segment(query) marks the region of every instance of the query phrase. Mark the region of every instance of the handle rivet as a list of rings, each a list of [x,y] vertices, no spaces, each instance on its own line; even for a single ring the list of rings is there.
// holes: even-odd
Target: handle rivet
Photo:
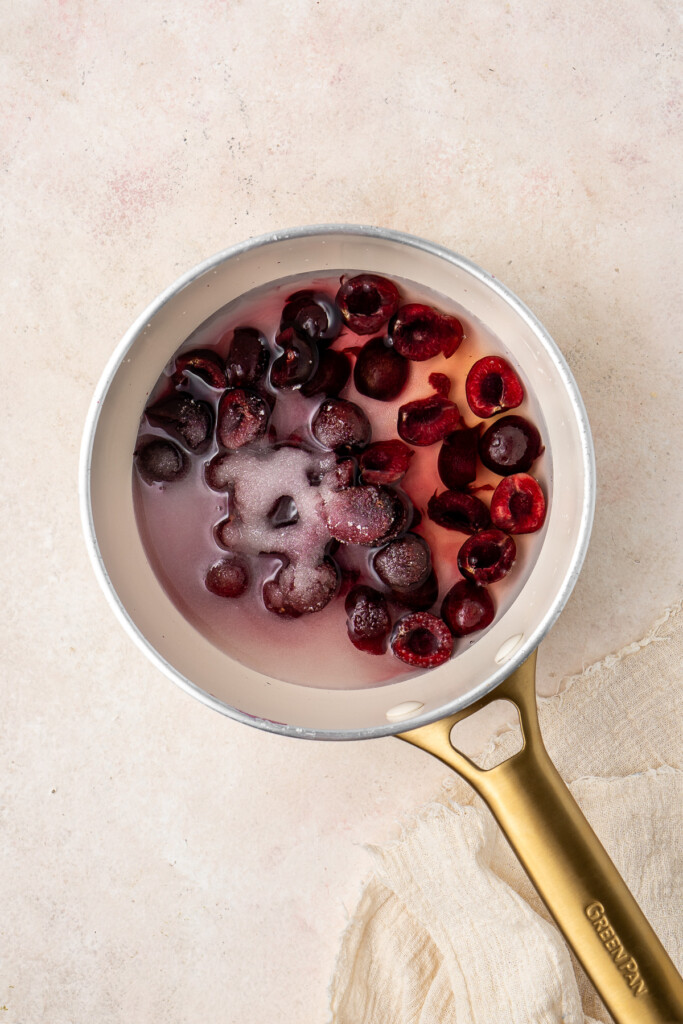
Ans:
[[[386,712],[386,718],[390,721],[395,721],[401,719],[417,712],[424,706],[423,703],[415,701],[405,701],[393,707]]]
[[[494,661],[497,664],[501,664],[508,660],[524,640],[524,634],[516,634],[503,643],[495,656]]]

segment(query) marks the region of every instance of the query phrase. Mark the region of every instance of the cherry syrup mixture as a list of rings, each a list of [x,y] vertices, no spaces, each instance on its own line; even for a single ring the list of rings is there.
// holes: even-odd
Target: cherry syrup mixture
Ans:
[[[262,673],[305,685],[353,688],[379,684],[442,664],[478,637],[515,598],[538,552],[545,516],[550,469],[539,429],[541,414],[500,341],[452,301],[402,281],[356,272],[285,280],[247,294],[210,317],[181,347],[155,386],[142,418],[134,459],[133,490],[138,525],[150,562],[166,591],[185,617],[220,649]]]

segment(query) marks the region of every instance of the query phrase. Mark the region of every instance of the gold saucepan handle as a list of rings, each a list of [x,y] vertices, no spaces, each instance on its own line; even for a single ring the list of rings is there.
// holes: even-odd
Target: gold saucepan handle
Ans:
[[[540,733],[535,696],[535,653],[491,694],[456,715],[399,735],[403,739],[435,756],[467,780],[488,805],[528,875],[617,1024],[681,1024],[683,1020],[683,980],[549,758]],[[449,736],[454,724],[498,698],[510,700],[518,710],[523,736],[523,749],[491,770],[482,770],[452,746]]]

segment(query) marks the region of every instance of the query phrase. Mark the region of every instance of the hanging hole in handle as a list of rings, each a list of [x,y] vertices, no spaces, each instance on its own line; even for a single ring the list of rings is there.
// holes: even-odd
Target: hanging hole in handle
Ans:
[[[450,741],[454,749],[466,755],[478,768],[486,770],[496,767],[519,752],[525,745],[518,710],[510,700],[499,699],[491,702],[485,706],[454,725],[450,733]]]

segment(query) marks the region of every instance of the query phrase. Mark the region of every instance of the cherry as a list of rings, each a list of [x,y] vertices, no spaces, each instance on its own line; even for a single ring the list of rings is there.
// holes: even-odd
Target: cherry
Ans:
[[[268,520],[273,528],[277,529],[296,524],[299,520],[299,513],[295,502],[291,495],[281,495],[274,503],[267,515]]]
[[[484,433],[479,442],[479,455],[483,464],[489,469],[497,474],[506,476],[515,473],[526,472],[543,451],[540,435],[536,427],[522,416],[510,415],[502,417],[491,425]]]
[[[341,542],[372,546],[392,538],[404,530],[408,520],[407,509],[397,492],[386,486],[367,485],[344,488],[328,496],[324,503],[323,514],[331,536]]]
[[[221,398],[218,408],[217,419],[217,438],[225,448],[237,449],[260,438],[265,434],[270,413],[269,406],[261,396],[241,388],[226,390]]]
[[[514,564],[516,555],[516,546],[513,539],[498,529],[489,529],[478,533],[468,538],[458,552],[458,566],[463,576],[480,584],[489,584],[499,581],[508,573]]]
[[[352,588],[346,598],[345,607],[347,614],[347,629],[350,640],[358,649],[376,655],[382,655],[386,650],[388,637],[391,631],[391,621],[385,597],[378,591],[368,586],[360,585]]]
[[[315,488],[322,484],[334,490],[338,490],[352,485],[355,479],[356,465],[355,460],[351,458],[338,460],[332,469],[326,469],[320,466],[309,468],[306,473],[309,484]]]
[[[457,427],[460,418],[457,406],[452,402],[438,395],[432,396],[404,404],[399,408],[397,429],[400,437],[405,441],[416,446],[428,446],[441,440]]]
[[[311,428],[314,438],[325,448],[336,451],[349,451],[365,446],[371,440],[371,425],[364,411],[357,404],[338,398],[329,398],[321,403],[312,420]]]
[[[210,567],[206,574],[205,583],[208,590],[218,596],[226,598],[237,598],[245,592],[249,584],[249,573],[247,565],[242,559],[232,557],[222,559]]]
[[[350,278],[345,276],[341,277],[341,285],[336,296],[336,303],[345,322],[354,333],[362,335],[374,333],[382,327],[397,311],[400,301],[399,293],[394,283],[383,277],[372,274],[361,274]]]
[[[351,367],[348,356],[342,351],[328,349],[319,353],[318,367],[309,380],[302,385],[301,393],[308,398],[322,392],[328,396],[337,396],[347,383],[351,373]]]
[[[452,432],[445,438],[440,450],[437,465],[439,475],[446,487],[457,490],[465,487],[475,480],[477,472],[477,457],[479,434],[479,427],[474,428],[465,428]]]
[[[282,349],[282,353],[275,359],[271,367],[270,378],[271,385],[278,390],[291,390],[300,387],[311,379],[317,368],[318,362],[317,350],[313,343],[301,337],[291,328],[287,328],[276,336],[276,344]]]
[[[183,452],[172,442],[159,439],[155,439],[141,446],[135,453],[135,463],[140,476],[149,484],[156,482],[171,482],[181,478],[186,474],[188,467],[188,461]]]
[[[434,605],[438,597],[439,589],[438,579],[433,569],[424,583],[415,589],[409,590],[391,590],[388,595],[393,601],[414,611],[427,611]]]
[[[381,401],[389,401],[397,397],[405,386],[409,372],[409,362],[385,341],[381,336],[367,342],[358,353],[354,370],[354,383],[360,394]]]
[[[339,571],[332,559],[326,559],[318,565],[313,567],[291,563],[279,570],[274,579],[266,581],[263,587],[263,598],[266,608],[270,611],[285,617],[298,617],[304,614],[311,614],[321,611],[335,596],[339,588]]]
[[[389,588],[400,592],[419,588],[425,583],[432,569],[431,551],[426,541],[417,535],[409,533],[402,537],[392,541],[375,553],[372,562],[373,568],[380,580]]]
[[[304,290],[295,293],[288,298],[281,315],[280,330],[292,326],[299,334],[319,343],[329,342],[335,339],[341,331],[342,322],[338,308],[324,295],[308,290]]]
[[[212,427],[212,414],[209,405],[186,394],[174,394],[158,402],[147,410],[147,415],[150,421],[170,429],[192,450],[197,450],[205,446],[209,439]]]
[[[465,579],[458,582],[449,590],[444,599],[441,608],[441,615],[454,637],[462,637],[486,628],[493,620],[495,612],[493,602],[486,588],[470,580]]]
[[[474,363],[469,372],[466,381],[466,395],[469,406],[475,415],[485,418],[520,405],[524,398],[524,389],[515,371],[509,363],[501,357],[489,356],[481,359]]]
[[[427,612],[417,612],[406,615],[397,622],[391,640],[391,647],[395,656],[412,667],[425,669],[438,666],[449,660],[453,647],[453,638],[448,628],[442,620]]]
[[[434,372],[429,375],[428,380],[429,385],[433,388],[435,392],[445,398],[448,398],[451,388],[451,380],[446,374],[438,372]]]
[[[393,487],[379,488],[383,490],[386,489],[392,493],[394,497],[394,504],[395,514],[392,527],[388,534],[381,538],[382,543],[392,540],[404,533],[415,519],[415,510],[409,497],[403,492],[395,491]]]
[[[383,484],[398,483],[408,471],[410,460],[414,454],[413,450],[399,440],[376,442],[368,446],[361,454],[359,458],[360,478],[363,483]]]
[[[443,332],[444,341],[443,342],[442,354],[447,358],[451,357],[459,347],[465,336],[463,326],[459,319],[453,316],[442,314],[442,318],[445,322]]]
[[[324,475],[324,483],[336,491],[351,486],[354,482],[356,470],[356,464],[354,460],[349,458],[340,460],[335,467]]]
[[[212,387],[222,389],[226,388],[226,376],[216,353],[209,350],[197,350],[178,356],[175,362],[175,369],[172,377],[174,384],[179,385],[188,371],[197,376]]]
[[[444,528],[461,532],[467,534],[473,534],[489,527],[491,522],[489,511],[485,504],[473,495],[452,490],[447,490],[438,495],[436,493],[429,499],[427,512],[430,519]]]
[[[230,461],[234,453],[227,452],[215,455],[205,466],[205,479],[209,487],[217,491],[224,491],[229,489],[233,480],[233,474],[230,468]]]
[[[509,533],[520,534],[535,532],[543,526],[546,514],[546,502],[540,486],[534,478],[523,472],[505,478],[498,485],[491,499],[491,518],[494,526]]]
[[[450,356],[458,349],[463,337],[463,326],[457,318],[442,314],[432,307],[421,304],[413,303],[402,306],[398,311],[391,325],[390,334],[394,348],[402,355],[412,361],[424,361],[441,353]]]
[[[239,327],[233,333],[225,363],[225,372],[228,387],[253,387],[264,380],[267,372],[270,359],[270,351],[265,338],[259,331],[251,327]]]

